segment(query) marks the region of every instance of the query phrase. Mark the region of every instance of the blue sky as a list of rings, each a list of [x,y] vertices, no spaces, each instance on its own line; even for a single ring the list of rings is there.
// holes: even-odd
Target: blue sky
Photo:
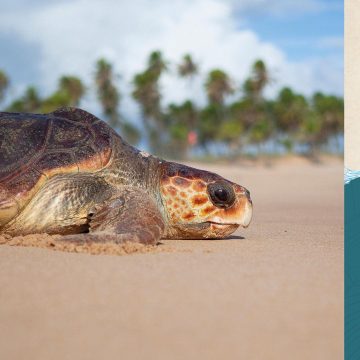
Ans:
[[[12,81],[11,95],[15,96],[21,93],[28,84],[36,85],[44,95],[55,89],[58,77],[63,74],[75,74],[87,80],[93,75],[95,60],[103,55],[112,61],[117,72],[121,75],[119,85],[123,94],[123,110],[131,115],[137,110],[129,95],[131,91],[131,79],[134,73],[142,69],[150,50],[161,49],[174,67],[184,53],[190,52],[200,65],[202,72],[190,91],[188,86],[177,79],[173,70],[161,80],[166,102],[175,101],[191,98],[200,103],[204,101],[202,86],[205,73],[215,67],[222,67],[231,75],[239,88],[248,74],[252,62],[260,57],[266,61],[275,81],[267,91],[268,96],[274,96],[282,86],[290,86],[308,96],[317,90],[343,95],[343,2],[335,0],[304,0],[300,2],[285,0],[172,0],[135,0],[131,2],[115,0],[70,0],[60,1],[38,0],[0,0],[2,9],[0,13],[0,44],[1,48],[0,69],[7,71]],[[85,100],[86,107],[96,112],[95,96],[90,90]]]
[[[305,60],[310,57],[331,55],[342,57],[343,53],[344,11],[342,1],[329,0],[329,7],[319,11],[295,14],[291,12],[289,14],[273,15],[267,16],[263,13],[251,13],[246,16],[246,26],[251,28],[263,39],[272,42],[284,50],[288,56],[290,60]]]

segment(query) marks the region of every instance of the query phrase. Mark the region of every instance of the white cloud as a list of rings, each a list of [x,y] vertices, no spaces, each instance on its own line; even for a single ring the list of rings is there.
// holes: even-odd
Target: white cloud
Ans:
[[[238,18],[235,22],[233,1],[209,0],[155,0],[151,2],[144,0],[125,1],[109,0],[76,0],[49,4],[45,7],[28,8],[26,17],[19,21],[17,11],[11,9],[0,14],[0,30],[14,32],[29,42],[38,44],[42,49],[41,58],[28,60],[39,62],[42,78],[35,81],[46,91],[52,91],[60,74],[76,74],[88,80],[94,70],[94,62],[103,55],[113,62],[117,71],[122,75],[120,82],[123,92],[130,93],[130,82],[134,73],[143,69],[148,55],[153,49],[160,49],[172,63],[176,63],[184,53],[190,52],[199,62],[203,73],[215,67],[222,67],[237,81],[242,82],[248,74],[252,62],[258,58],[263,58],[275,75],[276,82],[268,91],[271,96],[280,86],[288,85],[308,95],[316,90],[331,92],[342,93],[342,69],[330,59],[313,59],[299,63],[289,61],[284,52],[273,44],[263,41],[251,30],[239,29]],[[187,97],[192,97],[201,102],[203,98],[201,79],[196,80],[191,92],[185,82],[175,78],[174,69],[161,81],[166,102],[182,100]],[[296,2],[280,1],[268,1],[267,7],[280,12],[288,8],[287,4]],[[134,114],[136,109],[128,94],[124,99],[123,106],[128,114]],[[251,6],[264,7],[264,0],[241,1],[244,11]],[[316,10],[322,6],[323,2],[312,0],[305,0],[305,8]],[[87,104],[93,101],[94,96],[89,94]]]

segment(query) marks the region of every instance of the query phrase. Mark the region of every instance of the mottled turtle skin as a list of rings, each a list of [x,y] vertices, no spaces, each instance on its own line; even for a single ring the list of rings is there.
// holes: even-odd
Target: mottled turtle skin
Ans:
[[[85,111],[74,108],[64,108],[48,114],[0,113],[0,233],[19,235],[35,233],[63,234],[65,240],[76,242],[102,242],[109,241],[117,243],[131,241],[154,244],[161,238],[195,239],[218,238],[226,237],[240,226],[248,227],[252,214],[252,204],[249,193],[245,188],[224,179],[218,175],[179,164],[165,161],[141,151],[129,145],[103,121]]]

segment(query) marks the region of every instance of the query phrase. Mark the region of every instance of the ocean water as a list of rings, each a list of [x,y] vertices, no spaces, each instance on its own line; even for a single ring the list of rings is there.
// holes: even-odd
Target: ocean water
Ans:
[[[345,185],[350,183],[353,180],[360,177],[360,170],[353,170],[346,168],[344,168],[344,181]]]

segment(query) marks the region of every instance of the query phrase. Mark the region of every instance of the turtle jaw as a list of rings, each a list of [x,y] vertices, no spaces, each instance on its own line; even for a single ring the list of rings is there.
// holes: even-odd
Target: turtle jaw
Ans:
[[[222,225],[236,225],[237,227],[242,226],[240,227],[246,228],[249,226],[252,219],[253,208],[252,203],[250,197],[244,196],[238,200],[239,205],[235,207],[233,211],[227,211],[229,212],[224,211],[220,213],[210,217],[207,221],[213,224]]]
[[[172,239],[219,239],[228,237],[240,227],[247,228],[251,222],[252,216],[252,203],[250,199],[246,199],[245,202],[240,204],[232,211],[225,212],[223,210],[201,222],[195,223],[174,223],[170,224],[163,238]]]
[[[188,224],[175,224],[167,228],[166,232],[163,237],[165,239],[191,239],[195,240],[200,239],[222,239],[227,237],[233,233],[240,226],[237,224],[222,224],[205,221],[207,222]]]
[[[209,222],[210,226],[211,233],[216,235],[213,238],[217,239],[227,237],[229,236],[237,230],[239,226],[238,224],[223,224],[219,223]]]

